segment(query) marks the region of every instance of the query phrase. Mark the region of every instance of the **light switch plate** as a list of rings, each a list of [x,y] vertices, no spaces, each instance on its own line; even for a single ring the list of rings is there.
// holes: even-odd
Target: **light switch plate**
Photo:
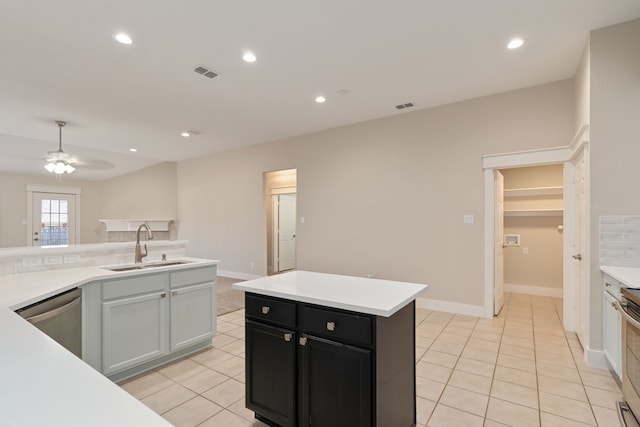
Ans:
[[[474,223],[474,215],[470,214],[466,214],[468,215],[464,215],[463,220],[465,224],[470,224]]]

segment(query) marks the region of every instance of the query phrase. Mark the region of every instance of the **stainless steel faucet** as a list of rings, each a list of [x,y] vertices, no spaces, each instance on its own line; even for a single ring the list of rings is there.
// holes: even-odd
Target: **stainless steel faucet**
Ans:
[[[140,243],[140,235],[142,227],[146,228],[147,234],[147,239],[149,240],[153,239],[153,235],[151,229],[145,224],[141,224],[138,228],[136,234],[135,257],[134,263],[142,263],[142,258],[147,257],[148,253],[146,244],[144,244],[144,254],[142,253]]]

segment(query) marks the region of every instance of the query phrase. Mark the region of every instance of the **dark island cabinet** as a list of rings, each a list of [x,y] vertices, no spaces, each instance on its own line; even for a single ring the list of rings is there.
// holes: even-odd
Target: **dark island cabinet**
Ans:
[[[246,297],[246,407],[255,412],[256,418],[272,426],[357,427],[410,427],[416,424],[415,376],[415,303],[411,302],[390,317],[377,316],[248,293]]]

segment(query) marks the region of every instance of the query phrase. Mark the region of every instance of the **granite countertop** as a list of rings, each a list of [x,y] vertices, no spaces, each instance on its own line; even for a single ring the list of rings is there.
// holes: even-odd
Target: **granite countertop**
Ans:
[[[605,266],[601,266],[600,270],[611,277],[621,282],[625,287],[632,288],[640,288],[640,268],[628,267]]]
[[[189,258],[179,258],[189,263],[185,264],[122,272],[114,272],[101,267],[87,267],[16,274],[0,277],[0,372],[0,426],[63,426],[68,427],[83,426],[106,427],[171,426],[163,418],[26,321],[13,311],[18,308],[95,280],[128,276],[217,264],[218,261]]]
[[[276,297],[374,315],[389,317],[416,298],[427,289],[428,285],[413,283],[348,276],[302,271],[295,271],[236,283],[231,286],[236,289],[257,294]]]

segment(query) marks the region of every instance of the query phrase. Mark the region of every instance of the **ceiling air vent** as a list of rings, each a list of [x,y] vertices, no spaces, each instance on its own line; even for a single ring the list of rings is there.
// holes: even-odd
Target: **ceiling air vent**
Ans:
[[[414,107],[414,104],[410,102],[409,103],[401,104],[395,106],[395,108],[400,110],[401,109],[407,108]]]
[[[218,74],[218,73],[206,67],[202,66],[197,66],[194,70],[195,72],[211,79],[219,75]]]

